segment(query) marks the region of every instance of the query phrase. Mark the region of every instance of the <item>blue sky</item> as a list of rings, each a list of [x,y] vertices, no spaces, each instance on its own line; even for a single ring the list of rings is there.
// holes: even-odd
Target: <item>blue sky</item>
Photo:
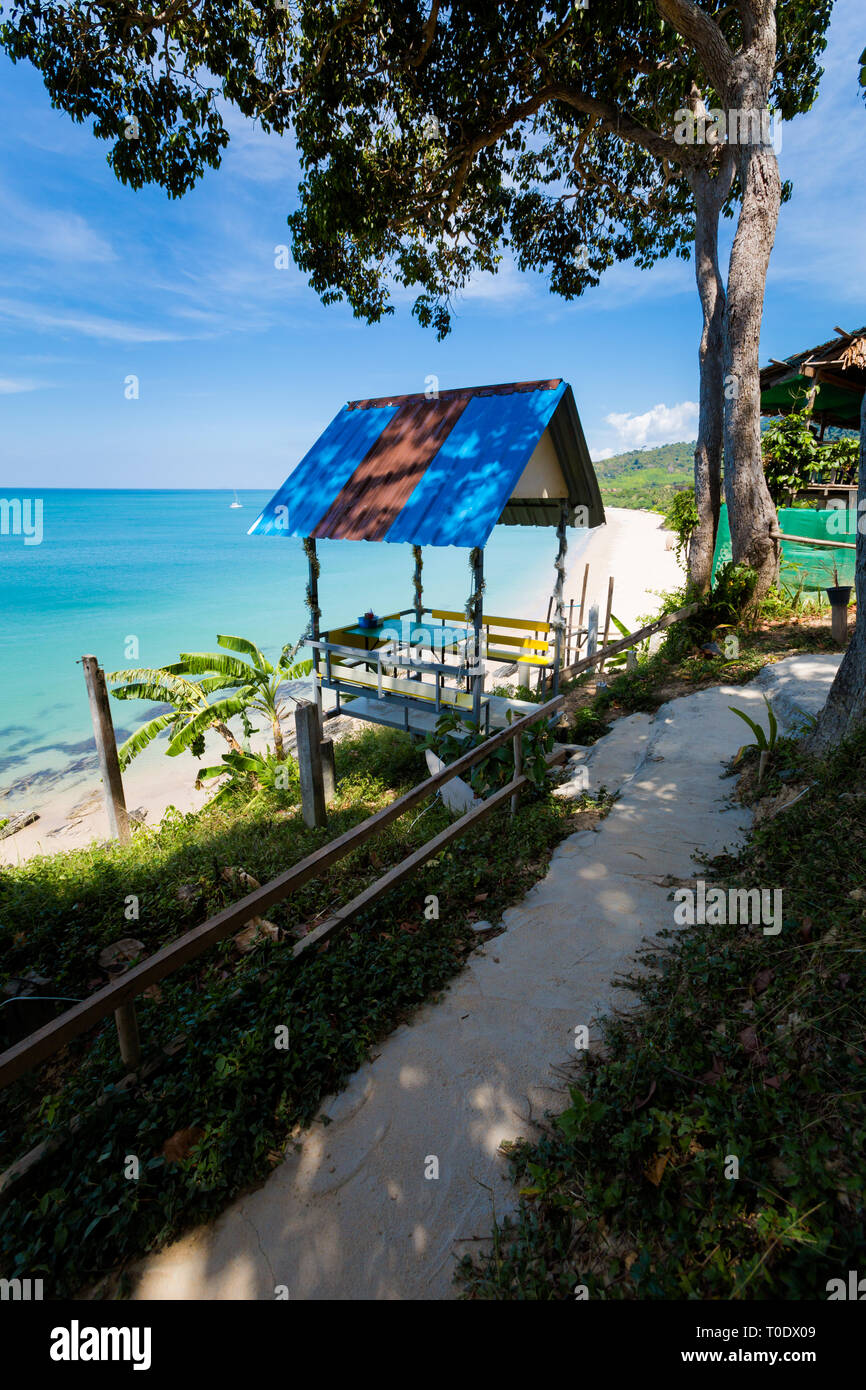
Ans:
[[[647,273],[617,266],[584,298],[569,305],[549,295],[542,279],[520,276],[511,265],[473,286],[458,304],[453,334],[442,344],[412,321],[406,299],[393,317],[376,327],[356,322],[344,306],[323,307],[295,268],[276,270],[274,248],[288,240],[285,218],[296,197],[297,165],[290,141],[263,136],[238,118],[222,166],[179,202],[155,190],[134,192],[117,183],[104,160],[108,147],[52,109],[35,71],[0,61],[0,484],[26,487],[276,487],[347,399],[422,390],[430,373],[446,387],[561,376],[571,381],[594,458],[645,445],[694,437],[699,310],[691,263],[670,261]],[[866,323],[866,190],[863,179],[866,111],[857,91],[857,60],[864,44],[862,0],[837,0],[819,101],[811,113],[784,127],[780,160],[783,176],[795,180],[794,199],[783,210],[769,276],[762,343],[762,362]],[[130,374],[139,377],[139,399],[126,400],[123,383]]]

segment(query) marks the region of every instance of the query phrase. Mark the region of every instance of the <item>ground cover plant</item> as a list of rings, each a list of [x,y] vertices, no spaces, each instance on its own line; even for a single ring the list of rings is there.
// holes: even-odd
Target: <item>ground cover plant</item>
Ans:
[[[566,1108],[537,1143],[516,1145],[510,1157],[521,1194],[519,1213],[496,1230],[489,1253],[464,1260],[459,1276],[464,1297],[493,1299],[661,1299],[826,1299],[862,1262],[866,1233],[862,1162],[866,1123],[863,931],[866,907],[861,868],[866,840],[866,731],[862,731],[817,765],[791,740],[778,740],[757,809],[764,808],[741,854],[716,860],[702,872],[719,885],[783,888],[783,928],[777,936],[739,925],[672,927],[665,942],[644,954],[645,972],[629,979],[639,1007],[605,1026],[604,1045],[576,1069]],[[757,794],[753,768],[746,795]]]
[[[108,1277],[115,1268],[220,1212],[236,1193],[263,1180],[283,1155],[287,1143],[368,1056],[371,1046],[447,983],[479,941],[472,922],[495,919],[543,874],[555,843],[581,824],[581,815],[540,789],[529,787],[513,820],[504,809],[446,850],[357,921],[345,935],[294,961],[291,950],[297,937],[452,820],[438,799],[416,808],[269,914],[277,935],[262,937],[243,953],[231,938],[146,992],[137,1006],[146,1059],[162,1057],[160,1068],[121,1092],[123,1068],[111,1019],[6,1090],[0,1138],[0,1169],[45,1139],[58,1146],[4,1193],[0,1222],[0,1273],[44,1278],[47,1298],[68,1295]],[[249,890],[247,874],[263,883],[427,775],[422,751],[400,732],[369,729],[337,744],[338,795],[325,829],[308,831],[300,817],[296,788],[259,790],[251,801],[243,792],[195,815],[172,815],[156,830],[137,829],[131,845],[73,851],[0,871],[0,984],[31,971],[51,984],[44,992],[82,997],[106,981],[97,964],[101,949],[123,937],[135,937],[148,954]],[[125,1177],[129,1154],[141,1161],[138,1179]],[[285,1049],[275,1047],[275,1029],[288,1029]],[[137,900],[138,918],[125,916],[131,896]],[[431,894],[437,899],[438,917],[429,915]]]

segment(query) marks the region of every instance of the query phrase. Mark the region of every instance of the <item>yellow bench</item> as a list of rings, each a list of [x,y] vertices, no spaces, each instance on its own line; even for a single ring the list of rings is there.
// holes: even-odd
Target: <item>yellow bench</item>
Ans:
[[[418,700],[422,700],[436,704],[436,685],[429,682],[389,676],[382,673],[381,678],[381,691]],[[331,660],[330,679],[346,684],[353,684],[379,691],[380,679],[378,673],[364,670]],[[473,698],[471,694],[440,687],[439,705],[471,710],[473,706]],[[324,678],[320,672],[320,679]]]
[[[481,619],[486,638],[486,655],[488,659],[527,665],[545,670],[553,667],[554,659],[551,651],[549,636],[551,626],[547,621],[519,619],[486,615]],[[465,614],[444,610],[432,610],[432,617],[437,620],[466,622]],[[495,628],[506,628],[506,632],[491,631]],[[519,637],[516,633],[526,634]]]

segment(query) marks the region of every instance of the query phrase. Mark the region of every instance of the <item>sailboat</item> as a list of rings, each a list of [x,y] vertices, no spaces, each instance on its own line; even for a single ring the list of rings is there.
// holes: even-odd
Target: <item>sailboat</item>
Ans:
[[[243,504],[238,501],[237,491],[234,489],[234,500],[230,505],[230,509],[237,509],[242,508]]]

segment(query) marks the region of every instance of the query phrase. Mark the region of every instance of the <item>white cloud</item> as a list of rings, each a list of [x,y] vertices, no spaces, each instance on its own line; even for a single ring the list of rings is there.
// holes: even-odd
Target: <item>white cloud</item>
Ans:
[[[614,453],[613,447],[606,447],[593,451],[593,462],[600,462],[612,457]]]
[[[532,287],[528,278],[520,273],[511,258],[504,258],[496,272],[482,271],[473,275],[458,296],[458,300],[483,302],[487,304],[510,304],[517,300],[523,300],[532,293]]]
[[[102,264],[116,260],[114,249],[83,217],[74,212],[39,207],[14,194],[4,187],[0,187],[0,244],[57,262],[66,262],[86,264]]]
[[[162,341],[177,341],[178,335],[155,329],[97,315],[57,314],[46,313],[32,305],[2,298],[0,302],[0,317],[25,322],[28,326],[53,331],[69,332],[104,340],[129,343],[140,343]]]
[[[17,394],[32,391],[39,388],[39,383],[28,379],[17,379],[0,377],[0,395]]]
[[[604,421],[614,429],[625,448],[635,448],[650,447],[670,442],[677,442],[693,435],[699,412],[698,403],[686,401],[672,406],[658,404],[639,416],[627,412],[607,414]]]

